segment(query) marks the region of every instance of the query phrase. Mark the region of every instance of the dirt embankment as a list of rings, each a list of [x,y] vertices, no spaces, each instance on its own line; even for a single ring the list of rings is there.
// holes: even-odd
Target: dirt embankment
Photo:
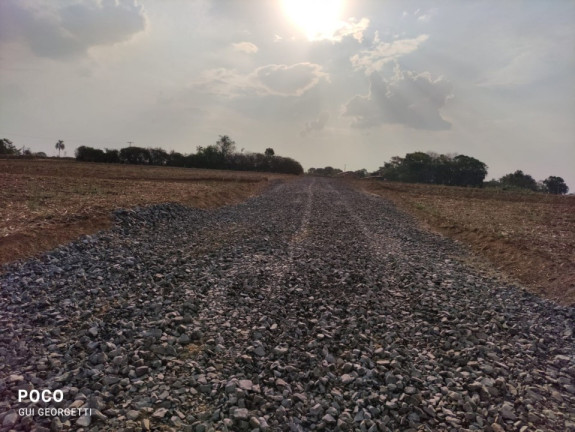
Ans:
[[[359,181],[354,184],[364,190],[389,199],[401,208],[418,218],[423,224],[432,229],[469,245],[499,270],[518,280],[535,293],[563,304],[575,304],[575,197],[515,192],[498,190],[407,184],[378,181]]]

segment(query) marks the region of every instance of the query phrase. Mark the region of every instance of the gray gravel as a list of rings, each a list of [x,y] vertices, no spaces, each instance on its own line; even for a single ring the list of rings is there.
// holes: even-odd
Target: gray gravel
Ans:
[[[560,307],[466,267],[460,260],[468,252],[446,239],[419,230],[413,220],[382,199],[359,193],[334,180],[305,178],[272,186],[265,194],[240,205],[207,212],[170,204],[116,213],[117,227],[45,254],[41,259],[12,264],[0,278],[0,395],[0,430],[179,431],[450,431],[477,430],[494,431],[575,430],[575,309]],[[91,407],[92,416],[61,417],[19,416],[19,407]],[[47,403],[17,402],[18,389],[62,389],[64,401]]]

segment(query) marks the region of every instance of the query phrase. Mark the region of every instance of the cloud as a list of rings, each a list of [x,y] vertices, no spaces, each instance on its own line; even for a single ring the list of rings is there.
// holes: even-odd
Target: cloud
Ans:
[[[431,9],[424,13],[423,14],[419,8],[414,14],[417,18],[418,21],[426,23],[431,21],[431,20],[437,13],[437,8],[433,8]]]
[[[305,127],[299,134],[303,137],[310,135],[313,132],[322,130],[325,126],[330,117],[328,112],[321,112],[318,117],[318,118],[311,121],[305,123]]]
[[[261,67],[248,74],[244,74],[232,69],[218,68],[205,71],[199,79],[192,83],[192,87],[197,91],[204,93],[208,93],[232,98],[251,94],[262,95],[289,96],[300,96],[318,84],[321,79],[329,80],[329,75],[323,72],[320,65],[312,63],[298,63],[293,65],[284,65],[272,64]]]
[[[531,42],[528,46],[524,46],[509,54],[505,63],[502,67],[489,70],[476,84],[481,87],[492,88],[515,89],[528,86],[532,87],[541,82],[550,82],[560,78],[563,73],[572,75],[573,68],[575,64],[573,56],[566,55],[561,45],[540,40]]]
[[[346,37],[351,36],[359,42],[363,42],[363,35],[365,31],[369,26],[370,22],[368,18],[363,18],[357,22],[354,18],[351,18],[346,21],[342,22],[338,28],[335,31],[329,40],[340,42]]]
[[[350,61],[356,70],[362,70],[368,75],[376,71],[381,71],[384,64],[395,60],[405,55],[416,51],[422,43],[426,41],[429,37],[428,35],[421,35],[415,38],[396,40],[392,42],[386,42],[376,41],[375,48],[368,50],[364,50],[357,54],[351,57]]]
[[[28,46],[36,56],[58,59],[63,59],[85,54],[90,47],[101,45],[111,45],[129,40],[135,34],[145,30],[147,22],[143,7],[133,0],[90,0],[57,8],[48,2],[17,0],[3,0],[1,9],[0,28],[0,41],[18,41]]]
[[[361,128],[367,128],[387,124],[401,124],[412,129],[437,130],[445,130],[450,128],[451,124],[441,117],[440,110],[449,99],[453,98],[451,84],[441,78],[433,79],[429,73],[416,74],[410,71],[403,72],[396,67],[395,74],[391,79],[386,81],[379,73],[375,72],[370,75],[370,90],[368,95],[356,95],[344,107],[344,116],[352,117],[352,127]]]
[[[258,52],[258,47],[254,44],[250,42],[239,42],[237,43],[233,43],[232,46],[236,51],[242,52],[248,54],[253,54]]]
[[[253,87],[247,75],[243,75],[235,70],[223,68],[217,68],[204,71],[199,78],[192,82],[191,87],[196,92],[234,98],[246,93]]]
[[[300,96],[308,90],[315,86],[321,79],[325,79],[329,80],[329,75],[323,72],[320,65],[306,62],[295,64],[290,66],[273,64],[259,68],[255,71],[254,76],[263,86],[269,93],[284,96]]]

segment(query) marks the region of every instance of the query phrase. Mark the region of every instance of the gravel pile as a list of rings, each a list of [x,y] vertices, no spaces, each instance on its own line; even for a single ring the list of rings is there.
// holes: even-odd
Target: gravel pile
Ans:
[[[241,205],[208,212],[174,205],[162,205],[117,213],[117,228],[52,251],[39,259],[11,265],[0,278],[0,430],[172,431],[469,431],[575,431],[575,309],[559,307],[469,269],[457,259],[467,253],[449,240],[418,230],[412,220],[381,199],[356,192],[333,180],[307,178],[271,187],[266,193]],[[20,416],[23,407],[91,407],[91,416]],[[17,402],[19,389],[63,390],[63,402]]]

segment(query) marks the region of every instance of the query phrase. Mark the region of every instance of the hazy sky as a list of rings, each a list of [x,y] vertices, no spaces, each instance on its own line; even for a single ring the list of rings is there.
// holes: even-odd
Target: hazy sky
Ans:
[[[575,1],[561,0],[518,1],[252,0],[0,0],[0,134],[18,145],[55,155],[54,143],[63,138],[70,157],[76,147],[122,148],[129,140],[142,147],[156,147],[188,153],[217,141],[219,135],[229,134],[241,150],[261,152],[272,146],[277,154],[293,157],[307,168],[330,165],[338,168],[375,170],[393,156],[415,151],[464,154],[480,159],[489,166],[488,179],[520,169],[540,180],[550,175],[561,175],[575,192]]]

